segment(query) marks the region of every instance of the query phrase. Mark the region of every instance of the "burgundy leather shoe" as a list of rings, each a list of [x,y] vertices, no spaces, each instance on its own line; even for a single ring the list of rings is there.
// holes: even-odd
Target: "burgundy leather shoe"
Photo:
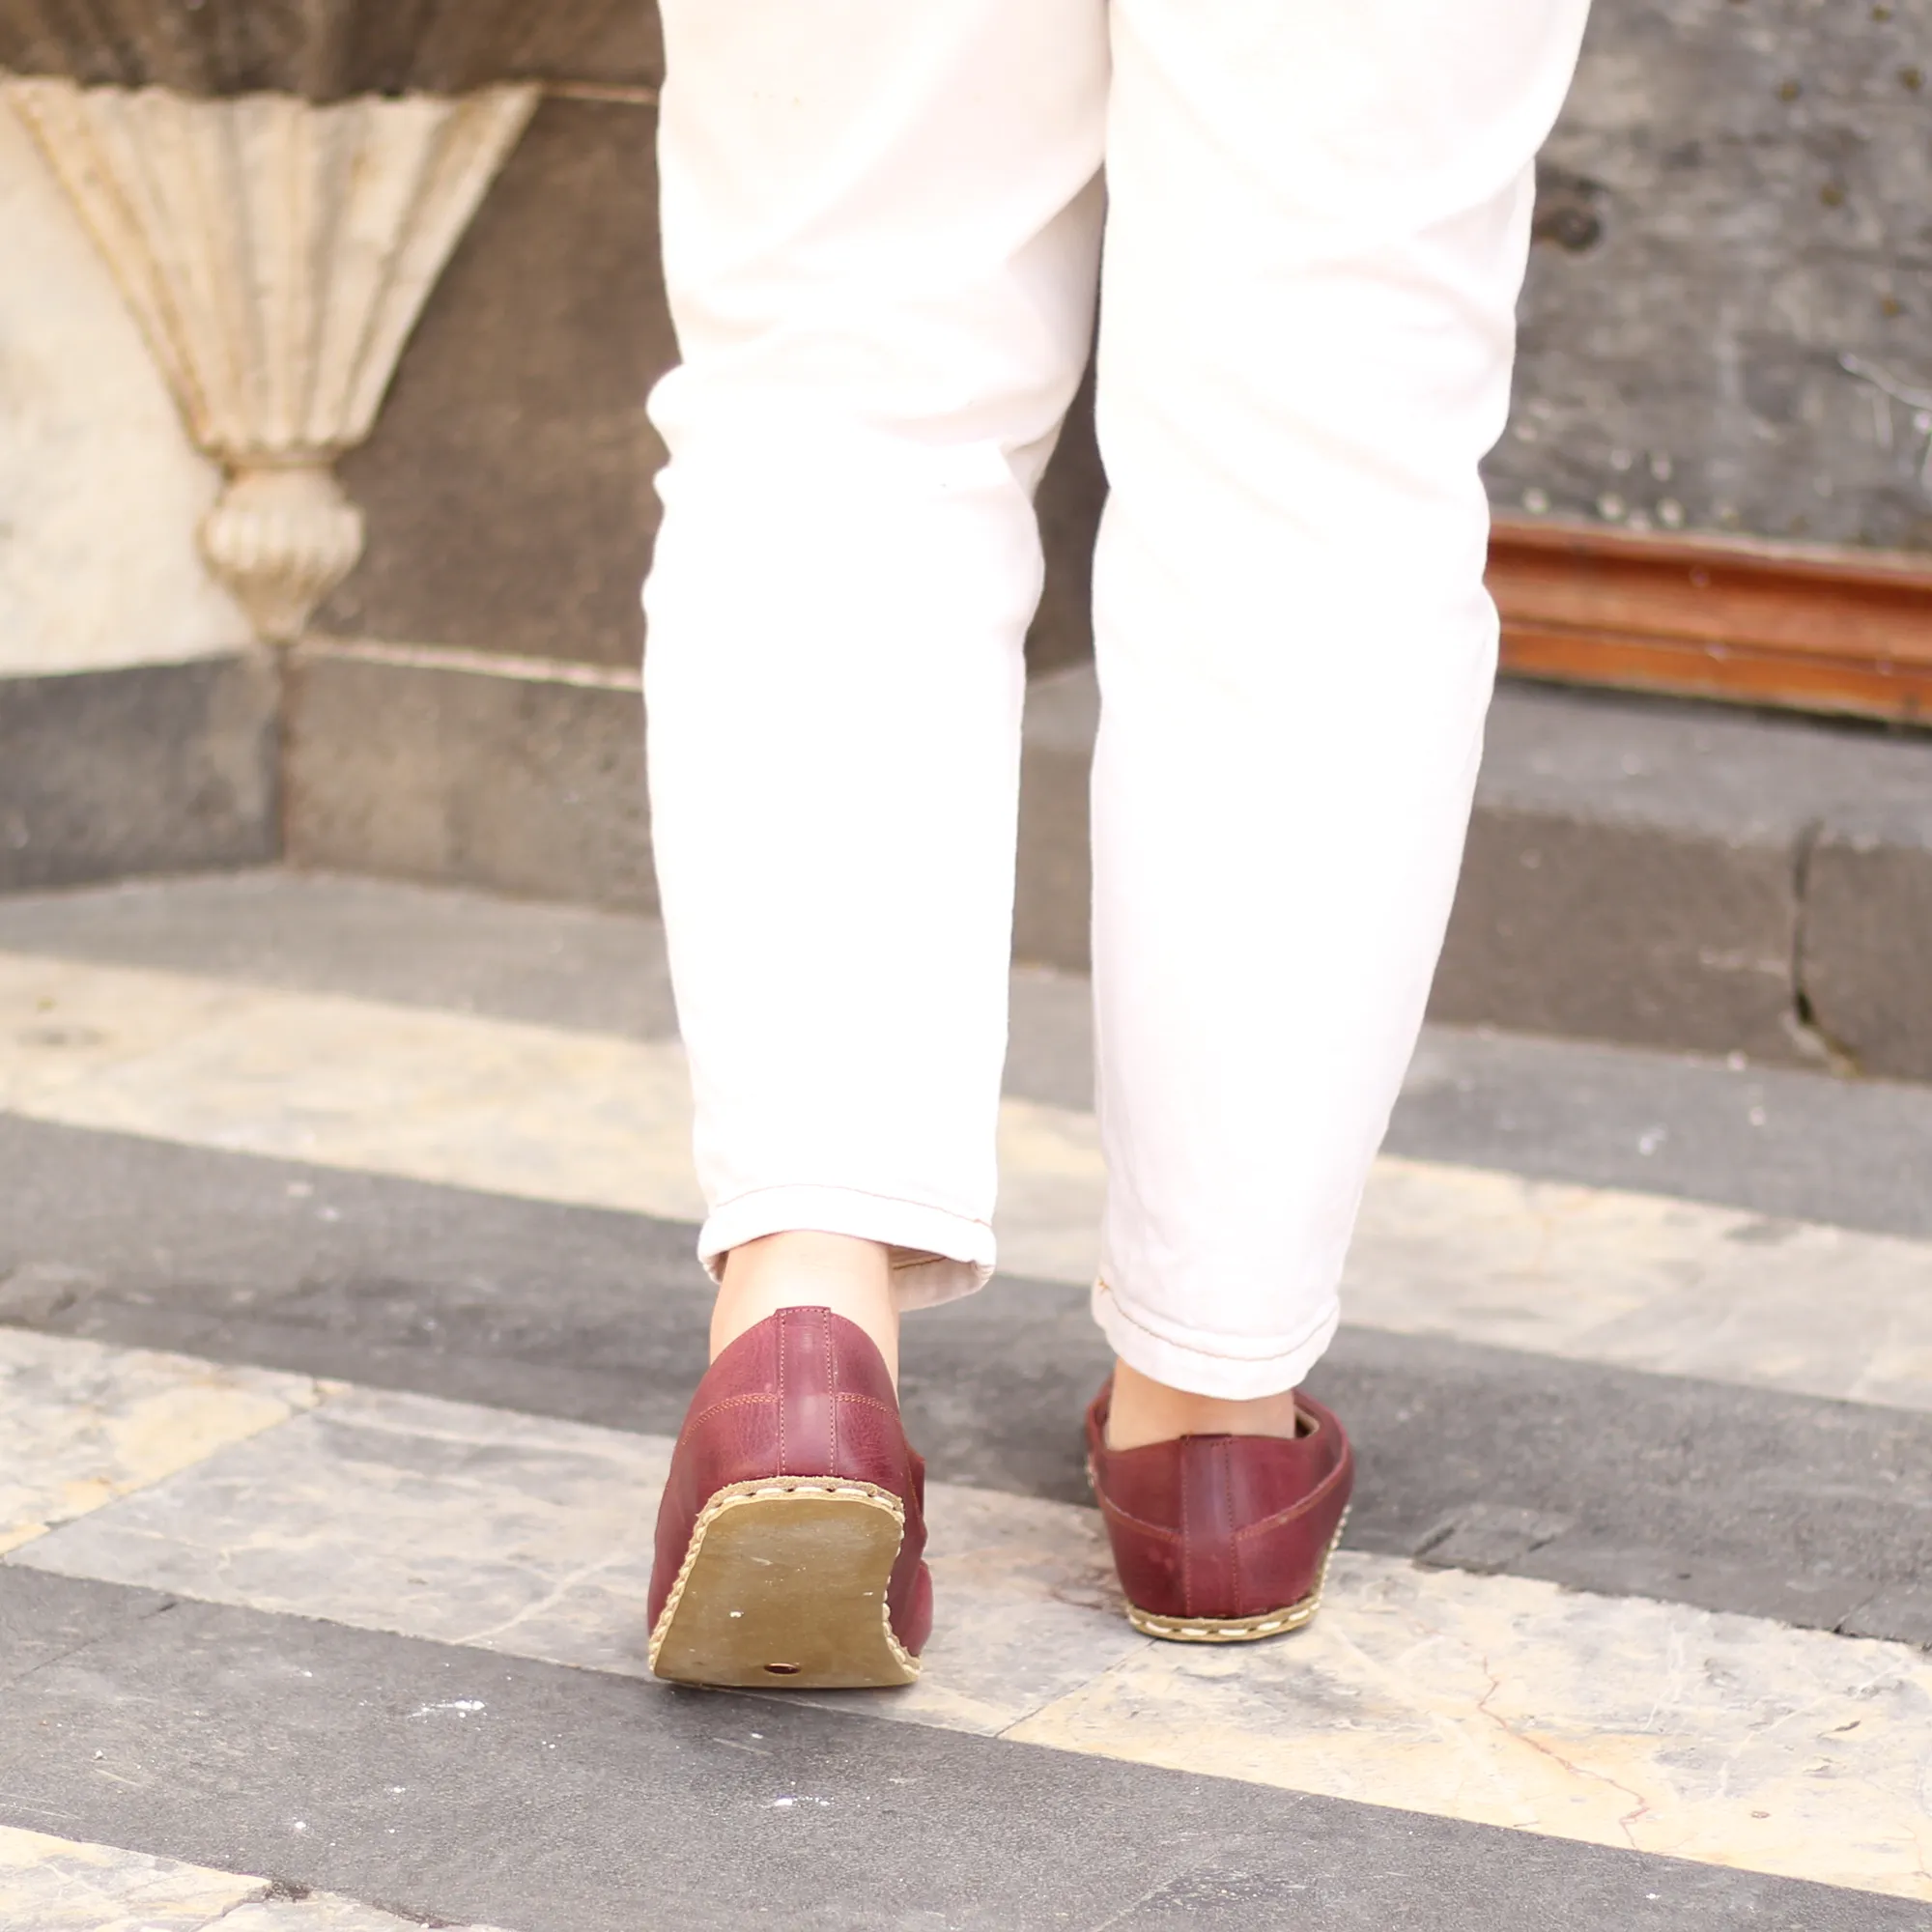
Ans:
[[[1352,1486],[1352,1454],[1338,1420],[1319,1403],[1297,1396],[1305,1432],[1294,1439],[1227,1435],[1192,1435],[1116,1452],[1106,1445],[1111,1380],[1087,1413],[1090,1476],[1108,1528],[1131,1623],[1148,1635],[1201,1643],[1251,1641],[1301,1628],[1318,1609],[1330,1557],[1342,1534]]]
[[[931,1622],[931,1582],[923,1560],[923,1465],[905,1441],[892,1377],[878,1349],[858,1325],[825,1308],[790,1308],[771,1316],[729,1344],[703,1377],[679,1437],[659,1514],[650,1605],[650,1666],[661,1678],[715,1686],[813,1689],[903,1685],[914,1681]]]

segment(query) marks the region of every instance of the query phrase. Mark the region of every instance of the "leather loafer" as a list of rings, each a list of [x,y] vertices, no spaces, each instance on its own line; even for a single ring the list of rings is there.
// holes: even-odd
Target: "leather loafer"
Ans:
[[[904,1685],[914,1681],[931,1622],[931,1582],[923,1560],[923,1464],[906,1443],[891,1375],[878,1349],[858,1325],[825,1308],[790,1308],[769,1317],[730,1344],[703,1377],[678,1439],[659,1515],[650,1603],[650,1668],[662,1678],[712,1686],[814,1689]]]
[[[1090,1408],[1087,1421],[1090,1476],[1107,1526],[1131,1622],[1146,1634],[1182,1642],[1254,1641],[1303,1627],[1318,1609],[1329,1561],[1342,1533],[1352,1486],[1352,1455],[1339,1421],[1319,1403],[1297,1396],[1304,1431],[1295,1439],[1244,1435],[1191,1435],[1117,1452],[1106,1445],[1111,1380]]]

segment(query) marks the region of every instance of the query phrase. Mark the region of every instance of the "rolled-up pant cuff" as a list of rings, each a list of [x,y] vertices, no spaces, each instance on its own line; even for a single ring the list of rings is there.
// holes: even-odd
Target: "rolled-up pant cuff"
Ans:
[[[1339,1323],[1339,1303],[1331,1303],[1315,1328],[1303,1338],[1275,1345],[1185,1329],[1132,1306],[1101,1280],[1094,1284],[1093,1313],[1117,1356],[1139,1373],[1171,1387],[1224,1400],[1250,1400],[1296,1389],[1328,1348]]]
[[[698,1258],[715,1281],[721,1278],[724,1255],[743,1243],[778,1233],[814,1231],[877,1241],[893,1249],[895,1297],[901,1311],[933,1305],[975,1293],[990,1279],[996,1259],[991,1225],[929,1205],[840,1187],[795,1185],[756,1189],[715,1207],[699,1234]]]

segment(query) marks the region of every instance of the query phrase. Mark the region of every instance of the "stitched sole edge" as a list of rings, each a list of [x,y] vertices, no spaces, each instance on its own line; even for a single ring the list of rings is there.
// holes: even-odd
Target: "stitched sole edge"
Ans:
[[[900,1539],[903,1535],[905,1516],[903,1501],[890,1491],[868,1483],[831,1478],[781,1477],[730,1485],[713,1493],[697,1518],[676,1579],[650,1635],[648,1664],[653,1673],[680,1683],[708,1681],[660,1669],[660,1660],[702,1551],[708,1532],[727,1513],[750,1505],[830,1500],[857,1503],[890,1517]],[[886,1663],[879,1670],[866,1672],[864,1685],[840,1678],[837,1686],[829,1685],[818,1672],[783,1678],[764,1676],[755,1680],[760,1688],[803,1690],[895,1687],[918,1681],[922,1663],[899,1641],[891,1627],[890,1612],[882,1588],[878,1608]]]
[[[1321,1560],[1314,1588],[1305,1598],[1287,1607],[1247,1617],[1228,1619],[1203,1618],[1174,1619],[1147,1611],[1129,1603],[1125,1606],[1129,1622],[1141,1633],[1166,1641],[1203,1643],[1254,1642],[1305,1628],[1321,1607],[1331,1560],[1346,1529],[1349,1514],[1346,1508]]]

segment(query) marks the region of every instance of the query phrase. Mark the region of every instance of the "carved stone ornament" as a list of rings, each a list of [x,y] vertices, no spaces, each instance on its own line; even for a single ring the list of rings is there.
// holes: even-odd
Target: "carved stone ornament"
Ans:
[[[12,78],[6,91],[94,236],[141,325],[196,442],[226,469],[228,487],[202,527],[204,554],[269,640],[291,640],[361,554],[364,525],[331,473],[334,456],[367,438],[407,338],[449,255],[537,103],[535,85],[498,85],[459,99],[358,97],[320,107],[285,93],[191,99],[162,88],[84,87],[60,78]]]

